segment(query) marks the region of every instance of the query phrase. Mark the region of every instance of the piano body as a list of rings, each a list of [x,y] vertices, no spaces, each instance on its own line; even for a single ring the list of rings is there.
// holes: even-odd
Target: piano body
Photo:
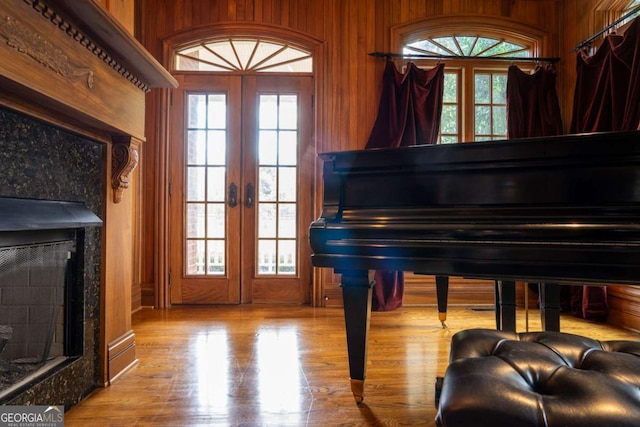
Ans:
[[[468,143],[322,153],[324,190],[322,214],[309,226],[313,266],[333,268],[341,277],[352,393],[358,403],[363,400],[371,295],[368,270],[400,270],[443,277],[458,276],[505,281],[522,281],[552,284],[640,284],[640,131],[629,131]]]

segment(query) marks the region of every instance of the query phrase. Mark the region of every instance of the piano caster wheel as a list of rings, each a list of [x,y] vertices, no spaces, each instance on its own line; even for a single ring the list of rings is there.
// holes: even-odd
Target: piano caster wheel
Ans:
[[[441,322],[442,328],[444,329],[448,329],[448,327],[446,323],[446,317],[447,313],[445,312],[439,312],[438,315],[438,317]]]
[[[351,385],[351,390],[355,400],[357,404],[359,404],[363,402],[364,398],[364,380],[351,379],[350,381]]]

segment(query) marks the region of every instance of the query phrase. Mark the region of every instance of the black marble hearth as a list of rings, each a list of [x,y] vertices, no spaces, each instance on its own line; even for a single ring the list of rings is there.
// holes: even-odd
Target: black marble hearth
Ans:
[[[21,198],[80,202],[97,215],[101,217],[104,189],[104,145],[60,129],[19,113],[0,107],[0,197]],[[82,278],[84,303],[84,317],[79,329],[83,334],[84,347],[74,356],[57,365],[33,382],[0,400],[0,404],[23,405],[64,405],[67,409],[78,402],[96,387],[99,374],[100,264],[101,228],[88,226],[85,230],[82,250],[84,262],[80,273]]]

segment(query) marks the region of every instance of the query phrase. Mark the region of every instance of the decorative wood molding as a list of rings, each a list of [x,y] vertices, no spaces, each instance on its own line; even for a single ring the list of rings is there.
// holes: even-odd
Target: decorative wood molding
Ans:
[[[109,66],[137,87],[146,93],[150,92],[150,87],[136,76],[131,73],[127,68],[111,56],[109,53],[99,46],[77,28],[71,24],[40,0],[25,0],[35,10],[57,27],[68,35],[74,40],[91,52]]]
[[[113,202],[118,203],[122,200],[122,196],[125,189],[129,188],[129,177],[138,164],[139,158],[137,149],[131,145],[131,137],[113,138],[112,153],[112,177],[111,181],[114,192],[114,197]]]
[[[63,51],[50,43],[43,37],[37,33],[30,30],[23,24],[15,18],[8,16],[4,16],[0,21],[0,35],[6,39],[7,45],[28,56],[66,78],[74,78],[87,75],[87,87],[92,90],[94,86],[94,73],[89,67],[81,68],[73,66]]]

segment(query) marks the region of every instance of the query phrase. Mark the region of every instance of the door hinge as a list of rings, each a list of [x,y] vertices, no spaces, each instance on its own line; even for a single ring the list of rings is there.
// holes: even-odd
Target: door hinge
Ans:
[[[168,274],[168,286],[171,287],[172,285],[172,275],[171,270]]]
[[[173,91],[170,91],[169,94],[169,105],[172,106],[173,106]]]
[[[172,197],[172,183],[170,182],[168,186],[168,191],[169,197]]]

